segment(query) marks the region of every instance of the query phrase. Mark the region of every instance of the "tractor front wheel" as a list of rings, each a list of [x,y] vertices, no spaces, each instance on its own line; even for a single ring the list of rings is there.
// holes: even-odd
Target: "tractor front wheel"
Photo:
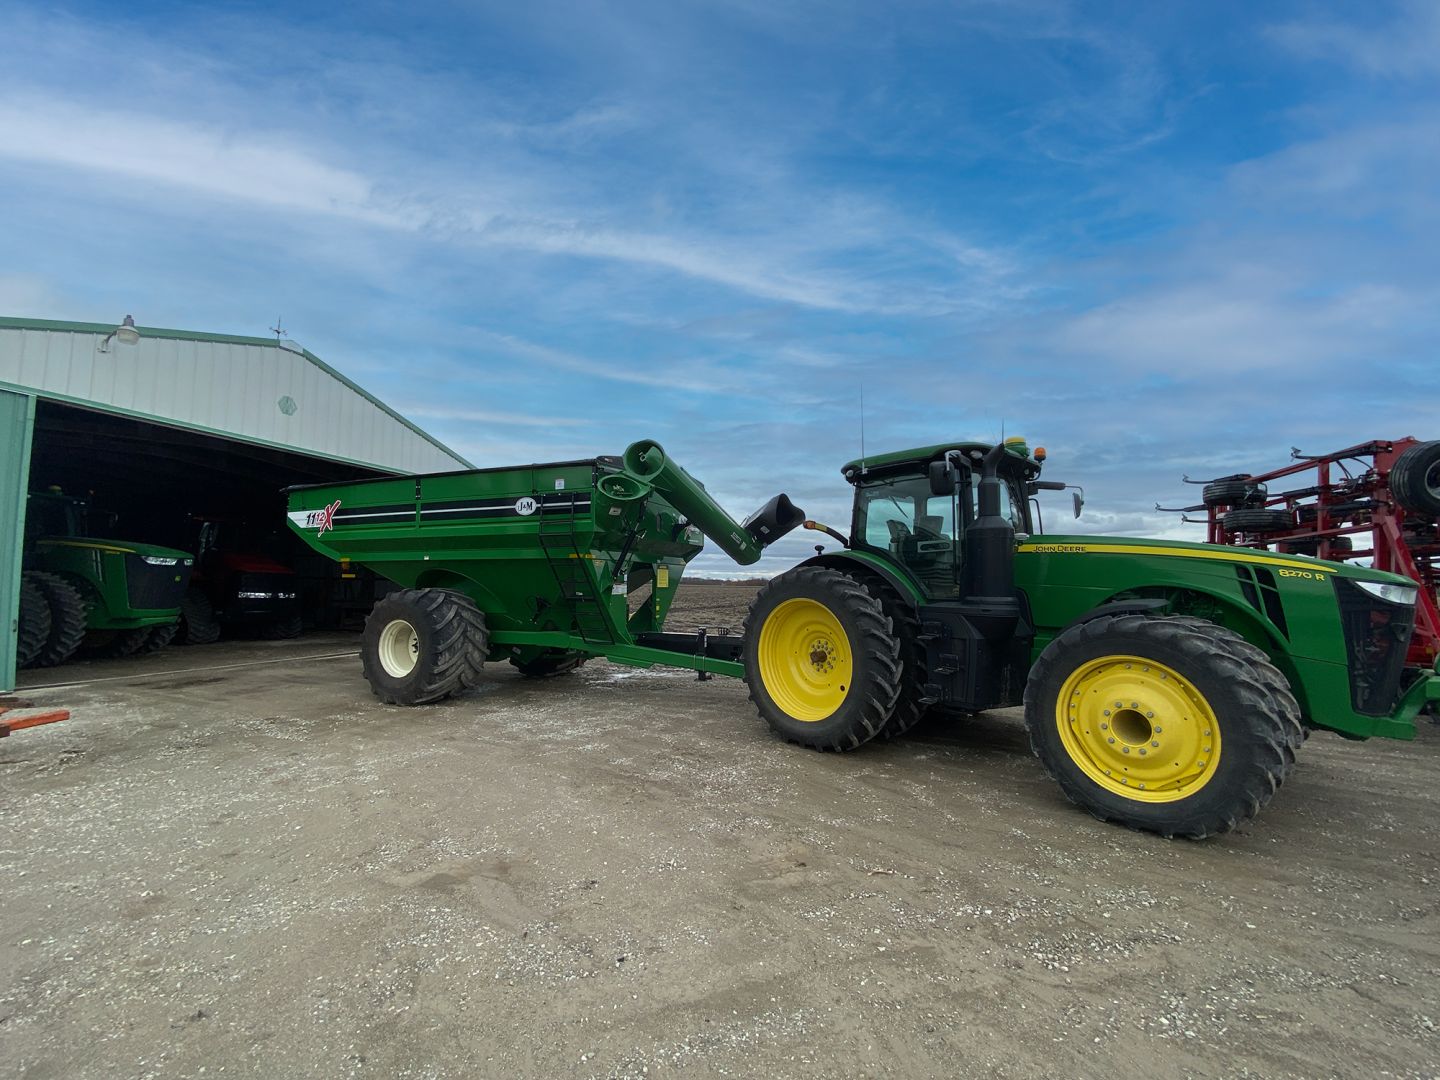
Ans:
[[[785,739],[819,750],[851,750],[878,734],[896,707],[902,673],[898,640],[880,602],[851,577],[830,568],[801,566],[771,580],[755,597],[745,622],[744,670],[751,698],[770,727]]]
[[[362,670],[376,697],[385,703],[409,706],[432,703],[473,686],[486,659],[488,636],[483,615],[469,597],[449,589],[400,589],[377,602],[366,622],[361,647]]]
[[[1165,835],[1198,838],[1227,831],[1255,816],[1294,768],[1294,752],[1303,739],[1298,710],[1284,678],[1265,655],[1228,630],[1199,619],[1122,615],[1097,618],[1065,631],[1046,648],[1032,670],[1025,692],[1026,721],[1033,750],[1070,800],[1098,818]]]

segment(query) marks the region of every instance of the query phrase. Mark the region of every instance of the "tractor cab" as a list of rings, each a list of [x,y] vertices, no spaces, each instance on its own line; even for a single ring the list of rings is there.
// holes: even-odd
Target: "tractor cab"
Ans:
[[[849,463],[842,472],[855,488],[851,541],[853,549],[872,552],[907,569],[931,600],[953,599],[985,592],[974,576],[974,560],[967,557],[966,538],[981,516],[980,489],[986,455],[995,448],[987,444],[964,442],[900,451]],[[1013,534],[1028,535],[1034,532],[1029,492],[1040,472],[1043,450],[1033,459],[1022,439],[1009,439],[996,465],[998,512]]]

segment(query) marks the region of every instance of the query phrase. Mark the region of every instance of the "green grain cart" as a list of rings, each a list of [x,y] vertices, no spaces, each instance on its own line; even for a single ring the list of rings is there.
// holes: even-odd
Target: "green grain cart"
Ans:
[[[485,662],[507,659],[527,676],[556,676],[596,656],[632,666],[668,665],[745,679],[761,716],[784,738],[816,749],[845,750],[903,733],[930,711],[954,715],[1023,704],[1034,751],[1071,800],[1098,817],[1169,835],[1204,837],[1253,817],[1288,775],[1309,728],[1324,728],[1348,737],[1413,738],[1416,713],[1440,695],[1440,675],[1404,668],[1416,590],[1407,579],[1358,567],[1202,544],[1037,533],[1032,495],[1066,485],[1039,480],[1044,454],[1013,440],[1000,445],[959,442],[872,457],[843,467],[856,495],[849,535],[811,521],[782,494],[739,525],[653,441],[637,442],[617,457],[290,489],[289,525],[317,551],[365,565],[405,587],[377,603],[366,625],[361,655],[365,676],[381,701],[408,706],[436,701],[473,685]],[[664,622],[685,567],[708,538],[742,565],[801,522],[840,544],[772,579],[755,598],[741,636],[665,632]]]

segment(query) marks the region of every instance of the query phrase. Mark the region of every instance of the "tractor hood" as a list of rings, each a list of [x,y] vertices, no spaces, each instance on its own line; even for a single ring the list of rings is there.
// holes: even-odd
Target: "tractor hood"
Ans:
[[[103,554],[136,555],[148,559],[161,560],[172,560],[179,565],[187,565],[193,562],[193,556],[188,553],[168,548],[136,542],[78,538],[54,537],[56,538],[41,538],[37,543],[44,546],[76,548],[98,551]]]
[[[1415,582],[1403,576],[1352,564],[1241,547],[1190,542],[1112,536],[1056,535],[1031,536],[1019,543],[1018,552],[1030,554],[1119,554],[1198,559],[1269,566],[1312,573],[1321,572],[1346,579],[1415,587]]]

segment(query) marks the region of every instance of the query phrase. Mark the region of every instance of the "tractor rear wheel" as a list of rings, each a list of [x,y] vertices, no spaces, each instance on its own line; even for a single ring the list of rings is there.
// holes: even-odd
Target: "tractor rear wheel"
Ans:
[[[902,669],[899,644],[881,603],[853,578],[833,569],[802,565],[771,580],[757,595],[745,619],[744,670],[751,699],[772,730],[789,741],[821,750],[851,750],[878,734],[894,710],[901,690]]]
[[[917,611],[914,605],[905,602],[891,586],[879,577],[864,580],[862,587],[881,603],[884,614],[890,621],[892,633],[897,641],[900,666],[900,690],[895,706],[879,733],[880,739],[891,739],[904,734],[914,727],[929,711],[931,705],[923,700],[928,676],[927,656],[924,642],[920,640],[921,628]]]
[[[52,621],[48,603],[39,585],[27,574],[22,576],[20,588],[16,650],[16,668],[27,668],[40,653],[51,633]]]
[[[1401,506],[1410,511],[1428,515],[1440,515],[1440,441],[1430,441],[1412,446],[1400,455],[1389,474],[1389,481],[1392,493]]]
[[[50,667],[64,663],[78,651],[85,636],[88,618],[88,605],[77,588],[64,578],[48,572],[33,571],[25,575],[44,593],[50,616],[50,630],[43,646],[30,662],[32,667]]]
[[[1067,630],[1050,643],[1033,668],[1025,693],[1026,722],[1035,754],[1072,802],[1099,818],[1166,835],[1199,838],[1227,831],[1255,816],[1294,768],[1295,752],[1304,737],[1299,710],[1283,676],[1262,652],[1230,631],[1198,618],[1121,615],[1100,617]]]
[[[377,602],[366,622],[361,647],[362,670],[376,697],[384,703],[411,706],[435,702],[474,686],[485,661],[489,642],[483,615],[469,597],[450,589],[400,589]]]
[[[531,660],[522,661],[512,657],[509,662],[524,676],[534,678],[546,678],[574,672],[584,665],[590,658],[588,654],[559,649],[548,650]]]

